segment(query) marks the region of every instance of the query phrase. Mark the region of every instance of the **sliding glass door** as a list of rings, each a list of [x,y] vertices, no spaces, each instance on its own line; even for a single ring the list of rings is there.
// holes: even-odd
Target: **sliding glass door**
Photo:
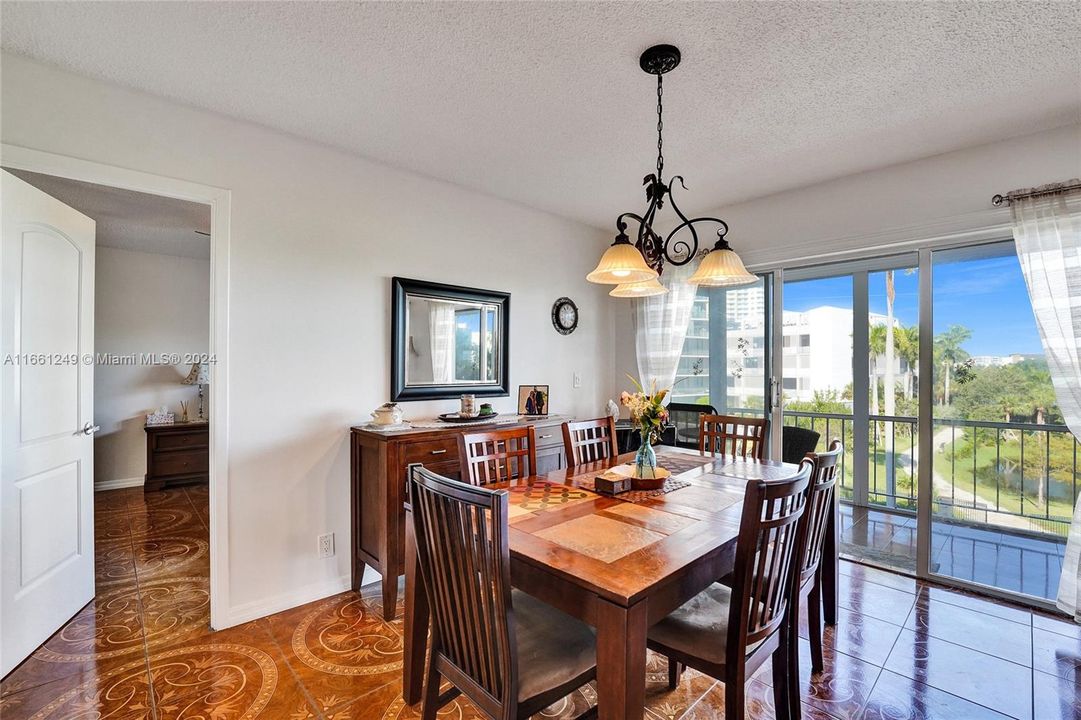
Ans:
[[[1012,242],[933,252],[933,378],[930,389],[933,412],[931,493],[933,497],[928,567],[930,574],[1051,600],[1057,590],[1066,536],[1078,491],[1078,443],[1062,422],[1023,277]]]

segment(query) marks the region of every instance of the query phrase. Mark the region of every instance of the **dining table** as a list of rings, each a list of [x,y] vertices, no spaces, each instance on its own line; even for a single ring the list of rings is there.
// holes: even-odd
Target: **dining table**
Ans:
[[[613,466],[633,460],[633,454],[486,486],[509,492],[509,540],[513,586],[592,626],[596,630],[598,716],[603,720],[619,720],[643,718],[646,680],[646,638],[649,627],[733,570],[746,484],[751,480],[777,480],[796,474],[798,466],[777,461],[708,456],[692,450],[658,447],[658,465],[672,470],[663,490],[604,495],[594,492],[593,479]],[[406,520],[403,698],[410,706],[421,699],[430,617],[428,600],[418,572],[411,517]],[[837,554],[833,526],[833,557]]]

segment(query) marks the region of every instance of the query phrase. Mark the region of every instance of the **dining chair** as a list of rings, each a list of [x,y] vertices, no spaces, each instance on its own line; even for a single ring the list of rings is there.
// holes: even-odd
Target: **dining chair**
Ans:
[[[794,607],[794,569],[807,531],[803,519],[812,462],[804,461],[795,475],[779,481],[751,481],[747,484],[738,537],[732,588],[716,582],[653,626],[648,632],[647,647],[669,658],[669,689],[677,688],[684,665],[725,682],[725,719],[745,718],[745,683],[767,659],[772,660],[774,698],[779,718],[790,714],[790,694],[799,690],[790,686],[797,680],[789,674],[790,648],[799,643],[788,618]]]
[[[821,436],[818,432],[805,428],[787,425],[782,427],[782,445],[781,458],[783,462],[797,464],[809,453],[813,453],[816,449]]]
[[[823,671],[822,618],[822,576],[821,567],[826,546],[826,534],[830,527],[829,516],[834,510],[834,498],[839,460],[843,450],[842,442],[836,438],[830,444],[827,452],[808,454],[806,460],[812,462],[812,472],[808,490],[807,511],[807,534],[802,556],[797,566],[797,584],[798,600],[806,600],[813,672]],[[792,633],[798,632],[798,601],[792,612]],[[794,652],[791,660],[793,677],[798,678],[798,652]]]
[[[761,460],[765,457],[765,447],[766,419],[721,415],[702,415],[699,420],[698,450],[705,453]]]
[[[702,414],[716,414],[716,410],[713,406],[705,404],[671,402],[667,407],[669,415],[668,427],[661,436],[661,444],[690,448],[698,448],[699,440],[699,419]]]
[[[535,473],[537,466],[535,428],[531,425],[523,427],[459,435],[458,439],[462,478],[475,486],[525,477]]]
[[[575,422],[563,422],[562,428],[567,468],[572,468],[580,464],[618,457],[618,452],[615,425],[615,421],[610,416],[591,420]]]
[[[435,720],[437,711],[463,693],[481,711],[498,720],[525,719],[596,678],[596,640],[592,628],[553,607],[511,587],[508,520],[508,493],[470,485],[434,474],[417,463],[409,466],[411,514],[421,581],[427,593],[432,618],[428,660],[422,703],[422,719]],[[440,694],[441,676],[453,686]],[[595,706],[580,717],[594,716]]]

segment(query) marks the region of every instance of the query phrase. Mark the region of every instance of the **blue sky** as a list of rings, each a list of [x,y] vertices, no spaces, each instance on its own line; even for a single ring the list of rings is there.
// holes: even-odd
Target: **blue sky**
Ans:
[[[1013,353],[1042,353],[1042,347],[1029,302],[1024,280],[1016,256],[1012,254],[993,258],[936,262],[934,269],[934,321],[936,334],[953,324],[964,325],[972,331],[972,338],[963,346],[971,355],[1007,355]],[[784,284],[784,309],[801,311],[822,305],[851,307],[851,278],[844,276]],[[918,320],[918,274],[895,271],[895,314],[904,325],[916,325]],[[885,273],[880,272],[869,275],[870,311],[886,314]]]

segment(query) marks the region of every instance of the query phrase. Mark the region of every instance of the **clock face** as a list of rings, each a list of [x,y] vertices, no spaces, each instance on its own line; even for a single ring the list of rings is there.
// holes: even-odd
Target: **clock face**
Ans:
[[[566,335],[572,332],[576,329],[578,321],[578,310],[573,301],[568,298],[564,297],[557,300],[554,304],[552,310],[552,319],[555,329],[562,334]]]

